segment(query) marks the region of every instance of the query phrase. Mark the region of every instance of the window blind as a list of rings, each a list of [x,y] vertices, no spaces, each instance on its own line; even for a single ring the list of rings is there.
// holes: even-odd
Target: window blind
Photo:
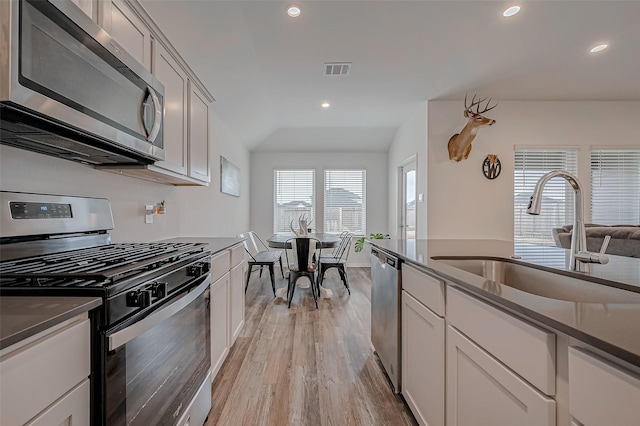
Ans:
[[[315,228],[315,172],[312,168],[303,170],[274,170],[274,233],[283,232],[291,232],[290,226],[292,221],[295,229],[298,225],[298,220],[301,215],[306,215],[311,228]]]
[[[535,247],[520,243],[533,243],[537,245],[555,246],[552,229],[573,223],[574,217],[573,213],[574,199],[573,190],[563,178],[554,178],[547,183],[543,192],[541,212],[538,216],[529,215],[526,211],[532,194],[536,184],[543,175],[550,171],[561,169],[577,175],[577,149],[523,149],[517,148],[515,154],[514,177],[514,241],[521,254],[532,260],[537,256]],[[564,253],[558,252],[558,263],[564,264]]]
[[[339,233],[346,231],[359,235],[364,235],[366,227],[366,202],[365,198],[366,190],[366,170],[324,170],[324,233]]]
[[[617,225],[621,224],[634,225],[640,224],[640,150],[592,150],[591,155],[591,222],[606,225]]]

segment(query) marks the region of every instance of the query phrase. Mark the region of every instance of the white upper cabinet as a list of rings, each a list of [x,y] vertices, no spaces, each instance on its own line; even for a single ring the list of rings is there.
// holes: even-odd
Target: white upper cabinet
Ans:
[[[190,81],[189,88],[189,171],[189,176],[193,178],[206,182],[210,182],[209,145],[209,111],[208,102],[203,94],[194,83]]]
[[[153,73],[165,87],[165,107],[163,133],[165,160],[156,163],[156,166],[181,174],[186,175],[188,158],[187,143],[187,103],[188,77],[175,59],[159,41],[154,42]]]
[[[152,34],[150,29],[140,17],[122,0],[100,0],[98,3],[99,8],[98,13],[98,24],[117,41],[124,50],[132,56],[147,69],[151,71],[151,56]]]
[[[95,20],[97,13],[97,9],[96,0],[70,0],[75,4],[83,11],[86,15]]]

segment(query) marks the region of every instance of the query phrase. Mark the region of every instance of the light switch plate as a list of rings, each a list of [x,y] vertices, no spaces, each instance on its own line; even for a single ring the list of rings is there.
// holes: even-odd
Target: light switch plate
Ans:
[[[422,203],[423,201],[423,193],[419,193],[418,196],[418,202]]]
[[[153,222],[153,214],[145,214],[145,224],[152,224]],[[154,208],[154,206],[152,205],[146,205],[146,212],[150,212],[149,211],[153,212]]]

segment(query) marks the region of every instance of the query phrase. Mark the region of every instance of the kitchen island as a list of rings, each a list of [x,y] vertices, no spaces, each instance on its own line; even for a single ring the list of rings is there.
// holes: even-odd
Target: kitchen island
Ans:
[[[640,396],[640,259],[611,256],[608,265],[593,265],[590,273],[575,273],[564,268],[568,250],[493,240],[370,240],[369,244],[402,259],[402,393],[420,423],[454,425],[471,421],[475,424],[512,424],[567,425],[574,421],[578,424],[633,424],[640,416],[637,400]],[[487,265],[510,264],[525,270],[543,272],[550,286],[566,278],[577,284],[575,297],[570,293],[558,298],[544,297],[486,277],[468,267],[469,263],[487,261]],[[581,291],[582,282],[589,291]],[[596,287],[598,295],[590,294]]]

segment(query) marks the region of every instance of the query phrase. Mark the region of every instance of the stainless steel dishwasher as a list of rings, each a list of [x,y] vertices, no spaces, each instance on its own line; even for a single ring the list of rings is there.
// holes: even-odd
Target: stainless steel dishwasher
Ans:
[[[401,260],[372,246],[371,253],[371,341],[390,381],[394,392],[400,393],[401,363],[401,322],[400,315],[401,287],[399,271]]]

